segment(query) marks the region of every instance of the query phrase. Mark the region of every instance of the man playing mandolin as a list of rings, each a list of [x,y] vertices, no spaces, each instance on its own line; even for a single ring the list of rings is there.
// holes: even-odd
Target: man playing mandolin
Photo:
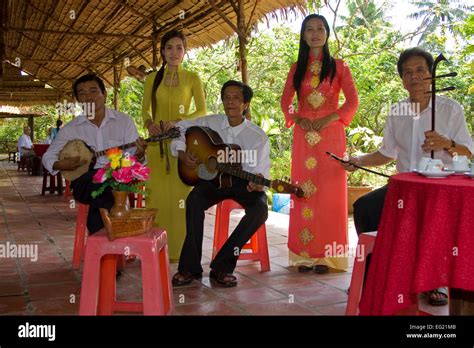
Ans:
[[[43,156],[43,166],[54,175],[59,171],[78,171],[81,175],[70,183],[74,198],[81,203],[89,204],[89,210],[87,222],[87,227],[90,234],[94,233],[104,227],[100,214],[99,208],[111,209],[113,205],[113,198],[110,188],[97,198],[92,199],[91,192],[97,189],[99,184],[92,183],[92,178],[96,171],[107,163],[106,155],[97,158],[95,165],[90,164],[80,155],[59,159],[60,152],[67,143],[76,140],[81,140],[91,149],[95,152],[135,142],[136,146],[127,150],[130,155],[135,155],[139,161],[143,161],[146,142],[139,137],[133,120],[125,114],[105,107],[106,91],[104,83],[97,75],[87,74],[76,80],[73,86],[73,93],[78,102],[86,106],[83,113],[64,126]]]
[[[241,249],[268,217],[268,208],[264,186],[236,177],[232,177],[232,185],[228,187],[218,187],[214,182],[200,179],[186,199],[186,236],[180,257],[178,271],[174,276],[172,281],[175,286],[187,285],[194,279],[202,278],[203,269],[201,265],[201,261],[205,210],[214,205],[226,199],[233,199],[245,208],[245,214],[232,234],[217,254],[210,266],[211,270],[210,278],[223,287],[231,287],[237,285],[236,277],[232,275]],[[243,83],[231,80],[225,83],[221,90],[221,97],[224,105],[225,115],[211,115],[192,120],[178,122],[176,126],[185,130],[193,126],[208,127],[210,132],[215,131],[222,139],[226,143],[239,145],[241,149],[247,152],[254,152],[256,159],[255,163],[242,163],[242,168],[250,174],[268,177],[270,167],[268,138],[264,131],[245,118],[253,93],[252,89]],[[196,154],[187,146],[183,131],[181,138],[173,140],[171,144],[171,152],[173,156],[178,157],[181,165],[193,170],[199,166],[205,171]],[[205,144],[196,144],[198,150]],[[233,159],[228,159],[229,164]]]

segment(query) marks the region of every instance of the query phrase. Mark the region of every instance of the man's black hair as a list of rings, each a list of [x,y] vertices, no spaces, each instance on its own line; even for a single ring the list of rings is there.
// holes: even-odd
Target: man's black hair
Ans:
[[[428,52],[419,47],[415,47],[403,51],[400,55],[399,59],[397,63],[397,69],[400,76],[400,77],[404,77],[401,75],[403,74],[402,69],[403,64],[410,58],[416,56],[423,57],[426,61],[427,65],[430,72],[431,73],[434,60],[432,55]]]
[[[105,96],[106,91],[104,83],[101,78],[94,74],[87,74],[82,76],[74,82],[73,87],[73,92],[76,99],[78,99],[78,93],[77,89],[79,84],[89,81],[96,81],[100,89]]]
[[[221,98],[223,101],[224,95],[224,91],[227,87],[232,86],[238,86],[242,91],[243,95],[244,103],[250,102],[253,96],[253,91],[250,86],[247,85],[241,82],[233,80],[230,80],[225,83],[224,84],[221,89]]]

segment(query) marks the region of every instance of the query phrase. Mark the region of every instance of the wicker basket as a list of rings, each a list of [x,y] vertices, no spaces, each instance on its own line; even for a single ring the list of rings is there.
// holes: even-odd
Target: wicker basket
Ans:
[[[158,211],[158,209],[149,208],[143,209],[132,209],[129,218],[112,218],[107,209],[101,208],[100,213],[106,229],[109,241],[119,238],[134,236],[146,233],[152,228],[153,222]]]

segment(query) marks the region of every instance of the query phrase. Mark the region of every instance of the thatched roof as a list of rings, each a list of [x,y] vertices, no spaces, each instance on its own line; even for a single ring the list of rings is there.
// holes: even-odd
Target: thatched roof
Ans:
[[[14,80],[4,75],[11,67],[3,68],[0,72],[0,103],[9,100],[14,104],[40,101],[40,97],[34,92],[42,93],[36,88],[41,88],[45,100],[59,100],[70,94],[72,83],[79,76],[87,72],[96,72],[110,86],[125,76],[127,65],[152,67],[154,62],[153,47],[153,25],[156,29],[156,40],[159,47],[159,41],[164,33],[175,28],[182,30],[188,38],[188,49],[213,44],[234,34],[237,23],[237,5],[242,1],[246,24],[250,23],[250,28],[267,15],[274,16],[278,13],[284,17],[290,11],[304,12],[305,0],[234,0],[230,1],[212,0],[203,1],[193,0],[148,1],[144,0],[94,0],[90,1],[74,0],[0,0],[0,8],[4,25],[0,30],[0,57],[12,63],[20,63],[21,69],[39,80],[35,82],[25,76]],[[7,93],[18,88],[25,89],[25,94]],[[52,86],[53,90],[44,89],[45,84]]]

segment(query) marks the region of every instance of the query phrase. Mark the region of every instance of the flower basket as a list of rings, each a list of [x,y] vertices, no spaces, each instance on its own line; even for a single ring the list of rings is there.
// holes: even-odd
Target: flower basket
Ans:
[[[126,218],[113,218],[110,214],[107,209],[101,208],[100,213],[106,229],[108,238],[111,242],[115,239],[139,235],[149,232],[153,225],[154,220],[158,210],[153,208],[139,209],[134,209],[130,210],[130,216]]]

